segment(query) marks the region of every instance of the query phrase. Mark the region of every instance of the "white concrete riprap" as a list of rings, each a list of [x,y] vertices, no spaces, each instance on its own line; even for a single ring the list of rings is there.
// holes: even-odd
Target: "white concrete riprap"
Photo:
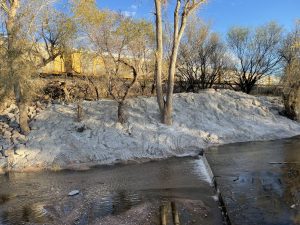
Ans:
[[[206,90],[198,94],[186,93],[174,95],[174,125],[166,126],[159,122],[158,108],[155,97],[148,98],[140,97],[128,100],[126,107],[127,123],[123,125],[116,122],[117,103],[110,100],[103,100],[96,102],[83,102],[84,117],[81,123],[76,122],[76,105],[52,105],[37,115],[31,123],[32,130],[25,145],[20,145],[14,156],[12,169],[21,170],[30,168],[45,169],[60,169],[81,163],[94,164],[108,164],[121,161],[164,158],[174,156],[196,155],[204,148],[214,145],[236,142],[259,140],[267,140],[294,136],[300,134],[300,124],[278,114],[279,101],[273,98],[256,97],[241,93],[228,90]]]

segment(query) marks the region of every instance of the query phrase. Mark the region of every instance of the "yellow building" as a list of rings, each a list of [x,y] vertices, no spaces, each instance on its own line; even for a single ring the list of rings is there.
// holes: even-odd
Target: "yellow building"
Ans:
[[[48,74],[53,74],[57,75],[66,74],[70,74],[74,75],[83,73],[82,72],[81,57],[81,52],[75,52],[69,55],[60,56],[56,57],[53,61],[49,63],[41,69],[41,73]]]
[[[105,76],[107,73],[106,67],[102,57],[91,53],[77,51],[71,54],[62,56],[58,56],[55,60],[49,63],[41,69],[41,73],[45,74],[64,75],[73,75],[96,76]],[[121,64],[120,70],[121,74],[119,75],[123,78],[128,79],[132,78],[132,71],[127,67]],[[110,63],[105,62],[109,65]]]

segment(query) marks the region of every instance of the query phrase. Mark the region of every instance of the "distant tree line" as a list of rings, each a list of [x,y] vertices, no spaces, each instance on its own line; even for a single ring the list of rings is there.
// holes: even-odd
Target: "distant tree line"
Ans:
[[[190,30],[187,34],[186,41],[183,42],[179,56],[180,62],[178,66],[178,74],[179,80],[185,81],[187,90],[188,91],[210,88],[216,83],[221,81],[230,86],[234,89],[242,91],[246,93],[250,93],[255,85],[263,78],[269,75],[275,75],[280,73],[282,69],[282,57],[281,52],[283,40],[283,29],[275,23],[270,23],[257,28],[254,30],[244,27],[235,27],[229,30],[226,41],[223,41],[218,34],[212,33],[206,25],[201,25],[197,28],[194,22]]]

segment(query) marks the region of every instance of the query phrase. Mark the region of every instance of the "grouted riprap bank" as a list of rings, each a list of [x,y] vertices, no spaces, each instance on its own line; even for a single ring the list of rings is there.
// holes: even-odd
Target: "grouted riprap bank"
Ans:
[[[211,89],[196,94],[190,93],[175,94],[174,99],[174,125],[166,126],[159,122],[158,108],[155,97],[141,97],[130,99],[126,102],[126,115],[128,119],[127,124],[116,123],[117,103],[110,100],[102,100],[95,102],[83,102],[84,118],[80,123],[76,122],[76,105],[61,105],[55,104],[38,114],[31,124],[32,129],[25,144],[17,147],[15,153],[11,157],[10,169],[18,171],[48,169],[62,169],[75,166],[81,168],[96,164],[108,164],[122,161],[166,158],[172,156],[197,155],[201,150],[210,146],[236,142],[259,140],[267,140],[294,136],[300,134],[300,124],[279,115],[279,111],[282,107],[280,100],[276,98],[258,97],[228,90],[222,90],[216,91]]]

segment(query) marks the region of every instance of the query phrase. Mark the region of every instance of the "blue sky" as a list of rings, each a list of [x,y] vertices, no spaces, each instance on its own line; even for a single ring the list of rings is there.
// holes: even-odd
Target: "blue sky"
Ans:
[[[300,0],[226,0],[209,0],[209,2],[199,10],[198,14],[204,20],[211,23],[213,30],[224,34],[230,27],[237,25],[248,26],[252,27],[263,24],[270,21],[275,21],[289,30],[293,26],[296,19],[300,19]],[[100,8],[107,8],[123,12],[129,15],[140,18],[144,18],[153,20],[153,11],[154,5],[153,0],[97,0],[97,3]]]

